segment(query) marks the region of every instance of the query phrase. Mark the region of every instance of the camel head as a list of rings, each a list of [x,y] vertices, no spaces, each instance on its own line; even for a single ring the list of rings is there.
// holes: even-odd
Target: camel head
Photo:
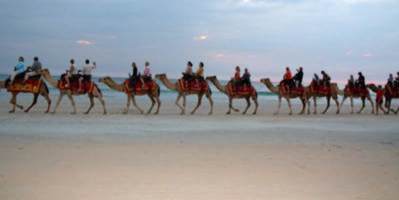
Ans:
[[[41,75],[49,75],[50,73],[48,69],[46,68],[41,70]]]
[[[215,76],[208,76],[207,75],[206,80],[212,81],[217,79],[217,77]]]
[[[99,78],[99,82],[100,82],[104,83],[112,80],[112,78],[108,76],[103,77]]]
[[[259,81],[262,83],[266,84],[267,83],[271,83],[271,80],[268,78],[263,78]]]
[[[160,74],[156,74],[155,77],[155,78],[159,79],[163,79],[166,78],[166,74],[164,73]]]

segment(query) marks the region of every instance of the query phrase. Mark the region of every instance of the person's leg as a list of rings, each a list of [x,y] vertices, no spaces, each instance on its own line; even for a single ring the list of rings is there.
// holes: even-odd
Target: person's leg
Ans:
[[[12,84],[15,78],[18,73],[14,71],[10,76],[10,84]]]

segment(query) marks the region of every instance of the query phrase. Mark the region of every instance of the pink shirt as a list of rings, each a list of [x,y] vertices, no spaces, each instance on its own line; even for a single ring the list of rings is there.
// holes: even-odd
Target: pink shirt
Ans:
[[[146,66],[143,73],[145,77],[146,76],[151,76],[150,68],[147,66]]]

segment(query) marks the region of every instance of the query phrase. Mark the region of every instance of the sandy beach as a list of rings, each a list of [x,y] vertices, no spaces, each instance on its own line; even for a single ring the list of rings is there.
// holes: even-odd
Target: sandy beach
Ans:
[[[214,116],[207,116],[208,106],[206,102],[196,115],[179,116],[173,102],[173,97],[164,99],[160,115],[140,115],[132,108],[127,116],[120,113],[125,104],[124,99],[108,100],[107,104],[110,114],[103,117],[99,103],[90,115],[69,115],[70,108],[68,100],[63,102],[61,112],[54,115],[41,113],[45,107],[43,99],[29,114],[22,113],[8,114],[7,94],[3,91],[1,96],[0,125],[0,199],[69,199],[245,199],[291,199],[295,200],[324,199],[338,200],[359,199],[374,199],[395,200],[399,194],[399,151],[398,116],[371,116],[368,111],[361,115],[349,115],[347,105],[340,116],[334,114],[334,105],[328,115],[288,116],[285,105],[280,116],[271,115],[276,105],[276,98],[260,98],[260,110],[257,116],[236,114],[229,116],[224,115],[227,108],[225,99],[216,100]],[[78,97],[79,112],[82,112],[89,102],[85,97]],[[30,95],[20,97],[21,104],[27,105],[30,101]],[[141,97],[138,102],[144,107],[148,99]],[[193,107],[195,98],[188,98],[189,109]],[[243,107],[242,101],[234,103],[239,107]],[[299,111],[297,102],[294,110]]]

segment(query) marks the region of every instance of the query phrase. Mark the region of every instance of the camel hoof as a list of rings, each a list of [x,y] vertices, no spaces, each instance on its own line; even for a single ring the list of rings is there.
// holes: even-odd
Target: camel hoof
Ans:
[[[180,115],[185,115],[185,112],[181,112]]]
[[[289,115],[292,115],[294,113],[290,112]]]
[[[103,112],[103,115],[107,115],[107,112]]]
[[[72,115],[76,115],[78,113],[74,112],[69,113]]]
[[[322,112],[321,114],[325,115],[326,113],[327,112]]]
[[[43,113],[47,114],[49,113],[49,112],[48,110]]]
[[[233,111],[237,112],[241,112],[240,111],[239,109],[233,109]]]
[[[158,115],[159,113],[160,112],[156,112],[152,115]]]
[[[30,111],[28,110],[24,110],[25,113],[28,113]]]
[[[194,115],[196,113],[194,112],[190,112],[190,115]]]
[[[232,113],[230,112],[226,112],[226,115],[230,115]]]
[[[351,113],[350,111],[350,114],[354,114],[353,110]]]
[[[341,113],[339,112],[338,110],[336,113],[337,115]]]
[[[273,115],[278,115],[279,113],[278,112],[274,112]]]
[[[246,115],[246,112],[243,112],[242,115]]]
[[[88,115],[90,113],[88,112],[84,112],[85,115]]]
[[[313,112],[314,115],[317,115],[317,112]]]
[[[212,115],[214,113],[210,112],[209,111],[208,115]]]
[[[254,112],[253,111],[252,115],[256,115],[258,113]]]
[[[15,113],[15,110],[10,110],[9,113]]]
[[[21,110],[23,110],[25,108],[22,106],[16,106]]]

